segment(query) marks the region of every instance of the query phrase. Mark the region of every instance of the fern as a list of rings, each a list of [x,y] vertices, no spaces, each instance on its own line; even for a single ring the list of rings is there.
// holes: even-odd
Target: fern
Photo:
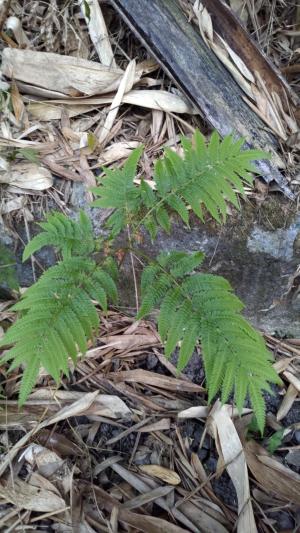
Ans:
[[[112,235],[115,236],[120,233],[123,228],[132,221],[132,217],[140,210],[141,202],[141,198],[140,189],[136,187],[133,181],[135,177],[138,163],[142,153],[143,148],[142,146],[133,150],[122,169],[106,169],[106,177],[102,186],[98,188],[92,188],[92,192],[96,195],[101,197],[92,203],[93,207],[114,208],[115,212],[108,218],[107,225],[112,229]]]
[[[134,183],[137,165],[142,153],[142,147],[135,149],[122,169],[106,169],[106,176],[99,187],[92,189],[95,195],[100,197],[92,205],[96,207],[114,208],[114,212],[107,221],[108,226],[112,231],[114,237],[128,224],[132,224],[134,230],[144,225],[154,240],[159,227],[167,232],[171,230],[170,212],[176,212],[187,226],[189,222],[189,206],[201,221],[204,217],[204,207],[216,221],[220,223],[226,220],[227,202],[239,208],[237,193],[244,195],[244,183],[251,184],[253,179],[252,173],[258,172],[252,161],[256,159],[269,158],[269,154],[256,150],[242,150],[243,140],[235,141],[232,135],[228,135],[222,141],[215,131],[207,145],[200,132],[196,131],[192,141],[182,137],[181,143],[184,153],[183,159],[169,148],[165,150],[164,157],[155,164],[154,177],[156,190],[153,190],[143,179],[138,187]]]
[[[34,237],[26,246],[23,253],[23,261],[25,261],[33,254],[41,248],[45,246],[53,246],[61,253],[63,258],[69,258],[73,255],[85,255],[94,252],[95,244],[91,223],[89,219],[85,213],[81,210],[78,222],[67,217],[61,213],[52,213],[48,215],[46,222],[42,222],[38,224],[43,231]]]
[[[262,390],[271,391],[268,382],[275,383],[281,382],[271,364],[271,355],[267,350],[261,337],[240,314],[244,304],[232,293],[230,285],[224,278],[208,274],[191,273],[203,261],[203,254],[199,253],[186,254],[179,252],[172,252],[168,254],[163,253],[158,257],[157,262],[146,267],[142,277],[142,293],[143,299],[138,318],[142,318],[156,308],[160,309],[158,320],[159,333],[164,344],[166,356],[170,356],[177,344],[180,344],[178,364],[178,370],[184,369],[189,360],[197,343],[201,341],[210,402],[220,390],[222,402],[226,402],[233,390],[237,407],[240,412],[248,394],[262,432],[264,425],[265,408]]]
[[[19,399],[20,406],[24,403],[34,385],[40,367],[44,367],[58,383],[62,373],[68,374],[68,360],[70,356],[76,363],[78,351],[84,354],[87,349],[88,343],[99,326],[99,317],[94,302],[98,303],[103,311],[107,311],[107,301],[117,302],[117,289],[113,278],[114,272],[109,262],[100,267],[90,258],[77,255],[69,257],[70,254],[92,248],[91,242],[80,243],[79,236],[88,226],[82,214],[76,228],[76,221],[70,221],[62,215],[56,214],[48,218],[48,222],[41,226],[44,230],[39,241],[38,236],[28,245],[27,250],[36,250],[42,245],[54,244],[61,249],[66,258],[46,271],[34,285],[27,290],[19,302],[13,306],[13,310],[21,313],[21,317],[11,326],[1,341],[0,346],[14,345],[3,357],[2,362],[11,361],[10,371],[21,365],[26,365],[22,378]],[[60,233],[52,229],[59,227],[66,240],[65,244]]]
[[[270,389],[269,384],[279,381],[270,361],[270,356],[261,337],[241,315],[243,305],[233,293],[228,282],[221,277],[194,272],[202,263],[204,257],[202,253],[171,252],[160,256],[144,270],[141,281],[142,303],[138,319],[159,308],[158,329],[168,357],[180,344],[178,368],[183,369],[188,362],[197,343],[201,342],[210,402],[220,390],[222,402],[226,402],[233,391],[237,407],[241,410],[246,398],[250,397],[261,431],[264,425],[265,408],[262,391]],[[23,256],[24,261],[44,246],[53,246],[58,253],[59,262],[44,273],[13,308],[20,316],[1,340],[0,346],[13,346],[2,356],[2,361],[10,361],[10,371],[24,364],[19,403],[23,404],[35,383],[40,367],[44,367],[58,383],[62,373],[67,374],[69,357],[76,363],[78,352],[85,353],[89,342],[99,327],[99,317],[95,304],[105,312],[109,301],[115,302],[118,296],[115,282],[117,271],[110,257],[100,267],[93,259],[97,248],[89,218],[81,211],[78,222],[58,213],[51,214],[39,225],[42,231],[26,245]],[[208,144],[197,130],[192,139],[182,138],[183,158],[168,148],[154,167],[154,189],[142,178],[138,186],[134,182],[143,147],[135,149],[121,169],[106,169],[104,178],[93,191],[96,197],[93,206],[114,209],[106,224],[110,229],[109,238],[113,239],[127,226],[130,231],[129,244],[131,249],[133,237],[143,225],[154,239],[160,227],[168,233],[171,229],[171,214],[176,213],[188,227],[191,211],[202,221],[206,212],[219,223],[224,223],[229,203],[239,208],[238,195],[245,195],[244,185],[252,183],[252,173],[257,172],[252,160],[267,158],[268,154],[255,150],[241,150],[245,141],[235,139],[230,135],[221,140],[215,131]]]

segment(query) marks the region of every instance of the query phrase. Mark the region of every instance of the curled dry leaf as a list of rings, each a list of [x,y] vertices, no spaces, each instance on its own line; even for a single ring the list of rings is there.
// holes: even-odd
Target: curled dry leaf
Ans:
[[[21,480],[18,478],[10,482],[10,481],[6,484],[0,486],[0,498],[6,502],[14,504],[19,509],[24,509],[39,512],[47,512],[64,511],[66,507],[64,500],[54,492],[34,486]]]
[[[6,28],[12,32],[19,46],[23,48],[25,47],[29,47],[31,43],[30,42],[27,36],[22,27],[22,24],[19,18],[15,16],[10,16],[6,21]]]
[[[47,426],[52,425],[73,416],[77,416],[85,413],[87,409],[91,406],[98,395],[98,391],[84,394],[79,399],[71,404],[61,408],[58,412],[46,419],[36,424],[34,428],[26,433],[15,445],[11,447],[0,463],[0,477],[20,450],[24,447],[31,437]]]
[[[34,163],[25,162],[23,163],[17,163],[12,166],[9,171],[0,174],[0,183],[5,183],[20,189],[27,189],[41,191],[48,189],[53,185],[53,178],[49,170]]]
[[[276,418],[278,422],[279,421],[282,420],[287,414],[290,410],[292,406],[298,395],[298,391],[291,382],[287,389],[286,393],[278,410]]]
[[[135,149],[140,143],[136,141],[120,141],[122,142],[117,142],[110,145],[105,150],[101,152],[101,155],[98,160],[98,165],[108,165],[120,160],[128,157],[134,148]]]
[[[15,197],[0,204],[0,214],[7,214],[12,212],[23,208],[25,204],[25,197],[23,196],[15,196]]]
[[[54,451],[47,448],[38,444],[31,444],[21,455],[19,460],[24,457],[27,462],[31,464],[32,467],[36,466],[40,474],[44,475],[46,478],[50,476],[63,465],[63,461]]]
[[[300,504],[300,476],[271,457],[266,450],[253,440],[249,440],[244,445],[247,464],[252,474],[258,482],[268,494],[270,493],[281,499],[290,503],[294,503],[299,506]]]
[[[171,485],[177,485],[181,483],[181,480],[178,474],[172,470],[166,468],[159,465],[150,464],[148,465],[142,465],[139,467],[142,472],[154,477],[158,478],[167,483]]]

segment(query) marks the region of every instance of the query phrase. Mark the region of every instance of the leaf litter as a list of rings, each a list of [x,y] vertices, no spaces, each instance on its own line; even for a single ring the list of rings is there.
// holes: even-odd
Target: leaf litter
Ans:
[[[292,415],[299,404],[300,349],[298,339],[282,341],[266,335],[266,343],[276,356],[275,368],[284,380],[275,411],[273,402],[268,403],[266,435],[262,438],[257,433],[250,409],[245,408],[240,419],[232,406],[207,405],[204,383],[194,382],[165,358],[156,331],[150,322],[136,323],[126,314],[112,310],[102,326],[96,347],[92,347],[59,391],[45,373],[40,375],[37,387],[20,412],[15,399],[20,377],[17,373],[7,381],[1,368],[0,427],[0,528],[4,531],[30,530],[101,532],[121,531],[212,532],[296,531],[299,526],[300,467],[299,462],[300,422]],[[84,183],[88,188],[102,165],[120,164],[141,141],[146,145],[145,173],[151,184],[150,163],[165,145],[175,147],[181,134],[189,134],[197,126],[205,127],[196,111],[141,47],[109,6],[93,0],[59,5],[55,0],[46,4],[38,0],[22,6],[22,2],[0,2],[2,31],[2,59],[0,156],[4,162],[0,170],[1,196],[0,215],[9,228],[15,221],[38,216],[53,205],[67,212],[74,183]],[[205,41],[228,67],[257,111],[278,137],[289,146],[289,163],[293,168],[299,162],[294,139],[299,132],[293,115],[287,112],[278,95],[269,93],[265,81],[259,77],[215,30],[208,11],[198,3],[182,0],[183,9],[196,18]],[[287,4],[266,2],[253,3],[231,0],[230,4],[273,62],[286,76],[293,91],[299,94],[297,63],[299,11]],[[12,319],[7,302],[0,303],[0,324],[6,324]]]

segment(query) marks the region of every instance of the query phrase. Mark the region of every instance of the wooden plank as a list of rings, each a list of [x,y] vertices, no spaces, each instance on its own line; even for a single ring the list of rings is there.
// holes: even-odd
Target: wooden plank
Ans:
[[[177,0],[120,0],[111,0],[112,5],[121,15],[124,20],[162,67],[209,122],[223,136],[233,131],[237,136],[245,138],[249,146],[271,151],[274,155],[273,162],[265,161],[258,163],[259,170],[266,182],[276,181],[282,191],[289,197],[293,197],[286,180],[279,171],[275,163],[278,146],[277,141],[254,111],[252,111],[243,99],[243,92],[227,70],[210,49],[204,43],[199,33],[187,20]]]

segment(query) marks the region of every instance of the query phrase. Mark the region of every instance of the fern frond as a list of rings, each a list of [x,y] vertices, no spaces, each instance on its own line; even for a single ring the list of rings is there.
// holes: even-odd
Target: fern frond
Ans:
[[[181,371],[188,362],[198,341],[201,342],[210,402],[220,390],[222,402],[226,403],[232,391],[240,411],[248,394],[262,431],[264,422],[264,403],[262,394],[263,390],[270,390],[269,383],[280,383],[279,379],[271,364],[271,354],[267,350],[262,338],[240,314],[243,305],[233,293],[230,285],[224,278],[208,274],[192,273],[202,261],[204,256],[198,253],[188,254],[181,252],[174,252],[167,254],[160,254],[156,262],[147,267],[142,276],[142,303],[138,316],[140,318],[152,311],[155,307],[160,307],[158,319],[158,329],[165,346],[165,353],[168,358],[179,343],[180,345],[178,367]],[[214,145],[209,149],[216,150]]]
[[[26,261],[29,257],[40,249],[45,246],[53,246],[61,253],[64,260],[74,255],[83,255],[93,253],[95,245],[91,223],[85,212],[81,211],[79,215],[79,221],[74,221],[61,213],[57,212],[49,214],[46,222],[38,223],[43,231],[34,237],[26,246],[23,253],[23,261]]]
[[[92,299],[99,303],[104,310],[107,306],[107,300],[116,302],[117,292],[115,282],[105,270],[100,267],[91,259],[74,256],[59,263],[46,271],[36,283],[25,292],[21,300],[15,305],[13,309],[22,313],[21,317],[11,326],[0,342],[0,346],[14,345],[4,357],[3,361],[12,361],[10,370],[22,364],[26,365],[21,384],[19,399],[20,404],[24,403],[32,388],[40,367],[44,367],[53,378],[58,382],[62,373],[67,374],[69,357],[76,361],[78,352],[85,353],[87,349],[87,344],[99,326],[99,316]]]
[[[171,226],[170,212],[176,212],[186,225],[189,225],[189,207],[203,221],[205,208],[218,223],[225,222],[228,202],[239,208],[238,193],[244,195],[244,181],[249,185],[252,181],[252,173],[258,172],[252,160],[269,158],[269,154],[255,150],[242,150],[243,140],[236,140],[230,135],[221,140],[217,132],[213,133],[208,144],[200,132],[196,131],[192,141],[182,137],[181,142],[184,153],[183,158],[170,149],[166,149],[163,158],[155,163],[154,176],[156,190],[152,190],[142,178],[140,185],[135,185],[134,181],[138,162],[142,152],[142,147],[134,150],[122,169],[106,170],[106,175],[100,186],[92,189],[95,195],[100,197],[91,205],[101,207],[116,209],[114,213],[110,216],[107,223],[114,237],[128,224],[132,224],[134,232],[143,224],[153,240],[159,227],[169,233]]]
[[[200,132],[196,130],[192,142],[184,138],[180,141],[184,150],[184,157],[180,158],[173,150],[167,149],[162,160],[157,162],[155,168],[155,180],[157,188],[157,198],[162,205],[168,205],[177,212],[184,222],[188,223],[186,208],[190,205],[195,214],[203,220],[203,206],[217,222],[225,221],[228,202],[238,207],[238,202],[235,187],[240,194],[244,194],[243,180],[250,184],[253,179],[249,172],[257,172],[256,168],[252,161],[256,159],[269,158],[268,154],[255,150],[247,150],[241,151],[244,140],[235,141],[232,136],[226,136],[222,141],[218,134],[214,132],[208,145]]]
[[[105,176],[98,187],[92,188],[92,191],[97,198],[92,204],[93,207],[112,208],[116,210],[108,219],[107,224],[112,230],[115,237],[126,225],[130,221],[130,217],[139,210],[142,202],[141,196],[145,194],[145,186],[137,188],[134,183],[134,179],[136,174],[138,162],[141,156],[143,149],[143,145],[133,150],[122,169],[105,169]]]

